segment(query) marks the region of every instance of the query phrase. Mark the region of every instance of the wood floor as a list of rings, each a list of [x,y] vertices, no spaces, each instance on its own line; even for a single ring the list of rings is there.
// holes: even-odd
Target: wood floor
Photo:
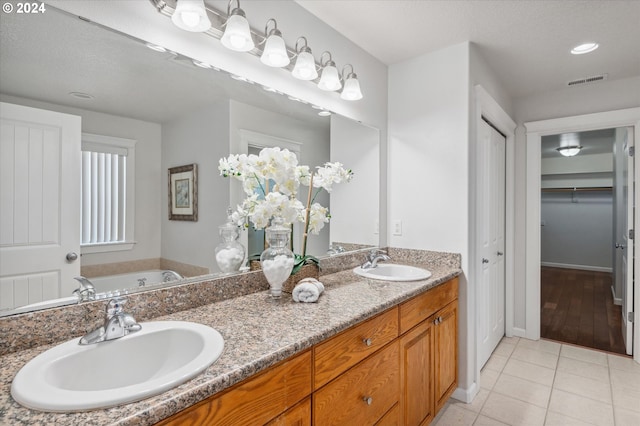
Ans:
[[[541,267],[541,337],[554,340],[616,353],[624,354],[625,350],[621,327],[621,306],[614,305],[611,291],[612,279],[611,273],[555,268]]]

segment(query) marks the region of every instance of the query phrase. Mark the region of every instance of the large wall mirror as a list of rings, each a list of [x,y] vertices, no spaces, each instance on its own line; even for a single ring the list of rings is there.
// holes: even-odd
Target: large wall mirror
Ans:
[[[0,47],[0,102],[79,116],[84,143],[111,138],[135,143],[134,183],[129,195],[135,195],[134,214],[125,225],[134,232],[119,250],[103,246],[82,245],[78,258],[81,274],[93,279],[145,270],[173,270],[190,279],[220,273],[215,261],[215,246],[219,243],[218,226],[225,223],[227,207],[234,207],[241,197],[238,186],[219,175],[218,160],[232,153],[241,153],[277,142],[297,147],[300,163],[315,167],[330,161],[339,161],[355,171],[353,182],[336,188],[321,201],[331,209],[332,221],[319,235],[310,237],[310,254],[326,256],[331,245],[347,249],[378,245],[379,181],[379,133],[376,129],[337,115],[321,116],[313,106],[213,68],[204,68],[196,61],[175,53],[152,50],[146,43],[47,6],[47,12],[39,15],[5,14],[0,22],[2,35]],[[79,284],[72,279],[60,279],[53,290],[39,284],[38,275],[47,271],[36,271],[27,279],[16,279],[5,261],[10,258],[12,218],[27,214],[17,205],[3,210],[0,250],[0,317],[25,310],[23,305],[50,306],[49,299],[68,299]],[[198,221],[169,220],[168,169],[191,164],[197,164]],[[13,199],[20,190],[16,185],[17,167],[2,170],[2,196]],[[82,205],[60,205],[60,217],[69,209],[77,217]],[[30,255],[25,251],[18,256],[18,262],[30,263]],[[136,279],[131,286],[138,292],[145,283]],[[125,289],[128,285],[116,279],[116,288]],[[51,160],[44,155],[40,160],[44,166]],[[150,3],[149,14],[158,13]],[[246,232],[242,237],[246,248],[248,236]]]

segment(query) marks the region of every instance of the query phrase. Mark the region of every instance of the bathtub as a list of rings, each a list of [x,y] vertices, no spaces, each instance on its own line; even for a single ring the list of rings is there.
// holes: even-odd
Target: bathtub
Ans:
[[[128,294],[130,292],[137,291],[144,287],[177,280],[184,278],[177,272],[170,270],[148,270],[136,272],[91,278],[88,280],[94,285],[96,293],[96,300],[105,299]],[[27,312],[37,309],[41,309],[62,306],[77,303],[79,298],[73,294],[68,296],[56,299],[39,302],[16,308],[9,311],[4,311],[0,312],[0,317],[11,314],[15,314]]]

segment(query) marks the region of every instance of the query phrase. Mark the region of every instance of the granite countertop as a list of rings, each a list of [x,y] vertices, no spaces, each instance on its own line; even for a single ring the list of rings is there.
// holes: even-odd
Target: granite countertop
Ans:
[[[151,425],[326,339],[349,327],[452,278],[461,273],[459,263],[435,262],[421,265],[430,269],[433,275],[427,280],[412,282],[390,282],[363,279],[349,270],[321,276],[326,289],[317,303],[294,303],[288,294],[277,300],[271,298],[267,290],[155,318],[153,320],[176,320],[197,322],[213,327],[221,333],[225,341],[224,351],[220,358],[201,374],[174,389],[141,401],[107,409],[75,413],[46,413],[27,409],[16,403],[10,396],[11,381],[19,369],[32,358],[55,345],[46,345],[6,355],[1,358],[0,383],[0,425]],[[101,368],[118,368],[114,366],[95,366]]]

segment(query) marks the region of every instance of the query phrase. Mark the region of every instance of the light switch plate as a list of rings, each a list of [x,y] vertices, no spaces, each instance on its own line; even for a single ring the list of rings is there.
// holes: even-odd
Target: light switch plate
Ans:
[[[400,220],[397,220],[393,221],[393,235],[396,236],[401,236],[402,234],[402,221]]]

